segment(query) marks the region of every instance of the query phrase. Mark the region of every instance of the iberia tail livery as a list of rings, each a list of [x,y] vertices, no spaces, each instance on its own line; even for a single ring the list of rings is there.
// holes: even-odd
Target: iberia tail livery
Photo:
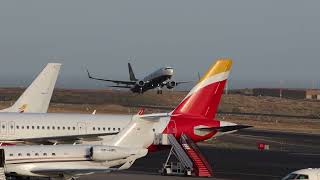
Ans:
[[[222,95],[232,66],[232,61],[229,59],[220,59],[214,64],[209,68],[205,75],[201,78],[199,82],[190,92],[178,107],[174,110],[173,114],[188,114],[194,116],[204,117],[209,119],[213,119],[217,110]]]
[[[174,134],[179,138],[182,134],[186,134],[190,137],[196,142],[203,141],[222,134],[234,132],[234,131],[245,128],[247,128],[250,126],[243,126],[228,122],[216,120],[215,118],[226,83],[230,73],[232,65],[232,59],[220,59],[211,66],[197,84],[182,101],[175,109],[172,113],[170,121],[167,128],[166,127],[165,133]]]

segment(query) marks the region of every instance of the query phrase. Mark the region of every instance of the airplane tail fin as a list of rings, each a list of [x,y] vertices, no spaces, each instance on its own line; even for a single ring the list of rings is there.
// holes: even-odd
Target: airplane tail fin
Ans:
[[[130,63],[128,63],[129,75],[130,81],[137,81],[137,80],[133,71],[132,67]]]
[[[49,63],[42,71],[33,82],[24,92],[15,103],[14,105],[6,109],[0,111],[1,112],[9,112],[30,113],[46,113],[48,109],[51,99],[57,78],[60,70],[61,64],[57,63]]]
[[[210,119],[214,118],[220,103],[221,97],[224,91],[225,86],[232,66],[232,60],[228,59],[220,59],[210,67],[204,76],[199,80],[198,84],[194,87],[180,104],[176,108],[172,113],[173,115],[177,114],[181,114],[194,116],[198,116]]]
[[[111,141],[107,142],[107,145],[114,146],[133,148],[145,148],[145,149],[152,145],[154,138],[154,134],[153,129],[155,125],[160,119],[161,118],[144,118],[143,116],[139,115],[134,115],[130,123],[114,137]]]

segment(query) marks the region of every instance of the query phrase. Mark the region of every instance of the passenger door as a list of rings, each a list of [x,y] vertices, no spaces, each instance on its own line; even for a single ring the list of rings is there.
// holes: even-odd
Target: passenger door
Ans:
[[[173,120],[171,120],[168,125],[167,128],[167,133],[170,134],[176,135],[177,133],[176,122]]]

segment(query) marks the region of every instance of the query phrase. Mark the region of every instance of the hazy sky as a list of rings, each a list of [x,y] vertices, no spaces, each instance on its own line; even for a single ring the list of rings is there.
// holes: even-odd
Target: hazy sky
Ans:
[[[239,87],[278,86],[280,80],[284,80],[285,87],[311,87],[312,81],[320,85],[320,22],[319,0],[212,0],[71,0],[1,0],[0,7],[0,86],[23,85],[29,82],[49,60],[49,56],[63,57],[64,64],[58,85],[60,87],[78,87],[85,88],[103,86],[103,82],[88,81],[83,67],[87,67],[95,74],[105,77],[121,79],[128,79],[127,66],[128,56],[137,56],[133,63],[137,76],[140,77],[162,66],[167,65],[175,67],[177,80],[183,80],[196,79],[197,71],[204,72],[216,57],[231,57],[235,62],[232,75],[231,87]]]

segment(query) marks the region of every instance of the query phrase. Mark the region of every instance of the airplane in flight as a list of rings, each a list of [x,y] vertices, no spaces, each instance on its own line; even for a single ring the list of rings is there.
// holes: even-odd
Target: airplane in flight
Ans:
[[[130,89],[133,93],[137,93],[142,94],[147,91],[153,89],[157,88],[157,94],[162,94],[162,91],[163,87],[167,87],[167,89],[172,89],[181,84],[188,83],[190,82],[188,81],[183,81],[177,82],[171,79],[174,74],[174,69],[171,67],[165,67],[161,68],[141,79],[137,79],[135,76],[133,69],[130,63],[128,63],[129,75],[129,80],[124,81],[122,80],[116,80],[93,77],[87,69],[87,71],[88,77],[91,79],[115,83],[116,85],[110,87],[122,88],[126,88]]]
[[[158,123],[158,119],[146,118],[142,118],[136,114],[126,128],[109,141],[103,141],[103,145],[53,145],[11,146],[3,147],[4,152],[1,152],[5,155],[0,156],[0,164],[4,164],[5,175],[17,177],[21,176],[32,177],[45,177],[65,179],[75,179],[85,175],[90,175],[94,173],[105,173],[122,170],[129,169],[136,160],[147,155],[149,146],[153,143],[154,133],[152,130],[155,124]]]
[[[57,63],[48,63],[47,65],[31,84],[11,107],[1,110],[0,111],[0,112],[4,112],[27,113],[46,113],[48,110],[51,99],[56,82],[56,81],[58,77],[61,66],[61,64]]]
[[[109,139],[120,132],[129,123],[133,116],[131,115],[101,115],[62,113],[34,114],[0,113],[0,141],[8,143],[48,144],[81,143],[94,143],[99,144],[103,140]],[[232,65],[232,61],[228,59],[220,59],[210,67],[205,75],[201,78],[199,82],[173,111],[169,113],[151,114],[141,115],[141,118],[147,118],[162,119],[154,127],[153,131],[158,134],[174,134],[176,138],[180,138],[182,134],[188,135],[193,141],[197,142],[207,140],[227,133],[231,133],[249,126],[238,125],[230,122],[222,121],[215,119],[217,111]]]

